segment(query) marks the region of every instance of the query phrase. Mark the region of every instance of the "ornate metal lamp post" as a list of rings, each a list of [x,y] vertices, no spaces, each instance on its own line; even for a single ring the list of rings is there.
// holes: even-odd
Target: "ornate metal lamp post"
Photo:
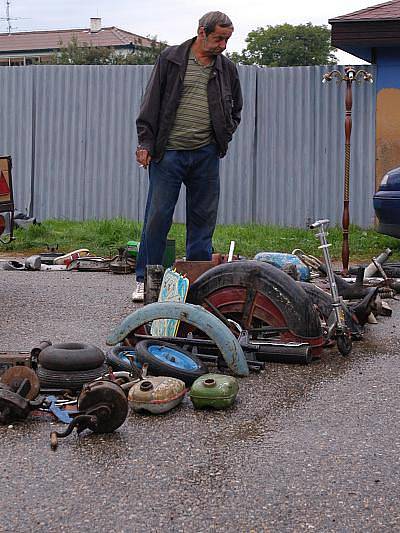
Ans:
[[[337,78],[337,83],[346,82],[345,113],[345,162],[344,185],[342,224],[343,239],[342,244],[342,274],[347,275],[349,262],[349,243],[348,239],[350,218],[349,211],[350,173],[350,142],[352,126],[352,86],[353,82],[361,83],[362,80],[372,83],[373,81],[372,75],[366,71],[361,69],[357,70],[354,67],[346,66],[343,73],[338,70],[333,70],[323,75],[322,84]]]

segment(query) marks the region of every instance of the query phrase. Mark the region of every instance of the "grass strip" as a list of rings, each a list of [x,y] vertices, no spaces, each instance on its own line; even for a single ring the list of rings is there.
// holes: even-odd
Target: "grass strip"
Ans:
[[[31,255],[32,254],[46,251],[47,246],[57,246],[60,251],[66,252],[81,248],[88,248],[92,254],[107,257],[115,255],[118,247],[124,247],[129,240],[140,240],[142,223],[120,218],[108,220],[71,221],[63,220],[48,220],[32,226],[25,230],[19,229],[15,231],[16,240],[9,245],[0,247],[0,252],[9,254],[13,251]],[[300,248],[306,253],[321,257],[322,255],[318,249],[319,241],[314,237],[314,232],[306,229],[259,225],[255,224],[246,224],[242,225],[218,225],[214,234],[213,245],[216,252],[228,253],[231,239],[236,242],[235,253],[251,258],[258,252],[264,251],[283,252],[291,252],[296,248]],[[374,229],[364,229],[351,225],[349,234],[350,256],[351,262],[370,261],[371,257],[376,256],[386,248],[390,248],[394,251],[391,260],[400,260],[400,240],[377,233]],[[168,238],[176,240],[176,256],[182,258],[185,254],[185,224],[173,224]],[[342,231],[340,227],[329,228],[328,242],[332,243],[331,254],[334,260],[341,260]]]

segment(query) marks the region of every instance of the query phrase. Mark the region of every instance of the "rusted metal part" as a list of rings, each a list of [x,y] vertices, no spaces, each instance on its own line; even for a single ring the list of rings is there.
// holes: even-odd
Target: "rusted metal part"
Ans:
[[[20,366],[22,365],[27,367],[31,367],[31,357],[29,351],[0,351],[0,375],[6,370],[17,365]]]
[[[78,411],[69,425],[64,432],[52,432],[50,436],[50,443],[53,450],[58,446],[58,438],[62,438],[67,436],[72,433],[73,429],[77,428],[78,435],[87,428],[96,433],[108,433],[112,432],[122,425],[125,420],[128,413],[128,404],[127,399],[123,390],[117,383],[106,380],[99,380],[84,386],[77,403]]]
[[[8,424],[13,421],[26,419],[30,412],[30,406],[29,401],[24,398],[20,395],[5,386],[0,386],[0,424]]]
[[[225,261],[221,254],[212,254],[212,261],[193,261],[179,260],[175,261],[174,266],[177,272],[181,274],[186,276],[191,284],[202,274],[212,268],[220,264]]]
[[[164,267],[161,265],[147,265],[145,272],[145,278],[144,282],[145,286],[144,292],[145,292],[144,298],[144,302],[146,305],[152,303],[157,302],[161,288],[164,272]]]
[[[111,260],[109,264],[110,270],[115,274],[128,274],[134,272],[136,266],[136,262],[133,258],[128,255],[126,248],[118,248],[118,255]]]
[[[22,396],[27,400],[31,400],[37,397],[40,391],[40,382],[35,372],[30,368],[23,366],[17,366],[10,368],[3,373],[0,379],[1,383],[5,384],[13,391]]]
[[[38,379],[33,370],[23,366],[10,368],[2,375],[0,383],[0,424],[6,424],[18,420],[23,420],[28,416],[31,410],[37,407],[42,402],[42,398],[35,402],[33,400],[38,397],[39,387]]]
[[[51,341],[47,340],[43,340],[41,341],[40,341],[39,345],[33,348],[32,349],[30,353],[31,359],[31,364],[32,368],[36,370],[38,365],[38,360],[40,352],[46,348],[52,345]]]
[[[249,375],[249,369],[242,348],[233,334],[219,319],[202,307],[196,305],[171,302],[149,304],[127,316],[122,322],[108,337],[106,341],[108,345],[115,345],[123,341],[142,326],[151,321],[164,318],[168,318],[180,320],[196,327],[214,341],[220,351],[228,366],[236,375],[245,376]]]
[[[105,259],[101,257],[93,257],[89,256],[87,257],[82,257],[74,260],[69,263],[66,268],[67,271],[96,272],[111,272],[110,264],[110,260]]]

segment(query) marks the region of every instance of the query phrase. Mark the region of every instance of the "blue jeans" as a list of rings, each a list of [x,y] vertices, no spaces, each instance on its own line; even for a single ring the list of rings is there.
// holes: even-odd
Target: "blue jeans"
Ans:
[[[136,268],[136,281],[143,281],[146,265],[162,264],[168,233],[172,224],[173,215],[182,183],[186,186],[186,259],[191,260],[210,260],[212,252],[212,238],[216,223],[220,189],[219,176],[219,158],[216,144],[211,144],[195,150],[168,150],[159,162],[151,162],[149,169],[149,188],[142,234]]]

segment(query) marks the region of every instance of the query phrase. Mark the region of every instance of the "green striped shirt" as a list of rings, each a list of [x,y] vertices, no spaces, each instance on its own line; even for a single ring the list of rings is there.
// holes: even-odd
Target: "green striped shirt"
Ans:
[[[166,150],[193,150],[210,144],[213,140],[213,134],[208,102],[207,91],[207,86],[214,64],[204,66],[198,63],[191,49],[190,52],[184,82],[183,91],[174,122],[167,144]]]

